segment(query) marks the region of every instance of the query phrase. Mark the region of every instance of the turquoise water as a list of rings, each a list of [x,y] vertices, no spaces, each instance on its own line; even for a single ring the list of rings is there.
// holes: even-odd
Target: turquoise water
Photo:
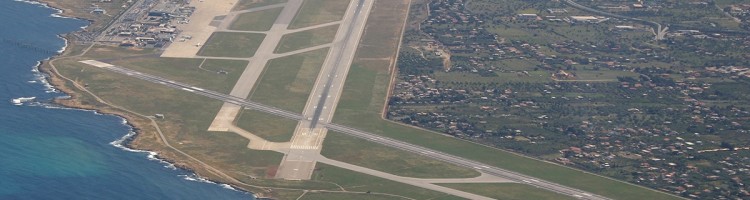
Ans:
[[[149,158],[149,153],[124,149],[115,143],[131,131],[119,117],[101,115],[88,111],[58,108],[47,103],[50,99],[65,95],[52,91],[46,87],[38,73],[32,71],[37,62],[51,56],[66,44],[57,35],[77,30],[86,25],[85,21],[51,16],[57,11],[38,5],[8,0],[0,0],[0,199],[253,199],[251,194],[230,189],[224,185],[202,182],[187,171],[173,168],[166,163]],[[19,106],[9,103],[12,98],[35,96],[40,103],[29,103]]]

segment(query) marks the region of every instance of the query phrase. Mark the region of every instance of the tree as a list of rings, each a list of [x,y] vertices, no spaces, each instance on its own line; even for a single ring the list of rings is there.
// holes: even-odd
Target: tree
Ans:
[[[733,151],[735,150],[735,147],[730,143],[726,141],[722,141],[720,145],[721,148],[725,148]]]

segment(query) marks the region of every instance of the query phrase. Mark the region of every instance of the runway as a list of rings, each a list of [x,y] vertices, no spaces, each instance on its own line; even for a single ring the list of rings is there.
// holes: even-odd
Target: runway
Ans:
[[[211,98],[235,105],[242,106],[267,113],[286,118],[296,120],[301,120],[304,118],[299,114],[277,108],[246,100],[242,98],[196,87],[191,85],[174,81],[164,78],[143,73],[101,62],[93,60],[80,61],[80,62],[108,70],[128,76],[138,78],[143,80],[192,93]]]
[[[270,31],[262,32],[268,35],[259,48],[254,57],[242,59],[250,62],[230,94],[225,94],[120,67],[94,60],[85,60],[80,62],[121,74],[225,102],[212,125],[216,131],[229,131],[236,132],[244,137],[257,137],[243,130],[238,130],[232,123],[242,107],[255,110],[293,120],[299,121],[292,140],[287,143],[270,144],[266,141],[247,145],[251,148],[276,151],[286,154],[277,173],[277,177],[292,180],[310,179],[316,162],[320,162],[387,179],[470,199],[491,199],[486,197],[436,185],[434,183],[516,182],[533,186],[581,199],[608,199],[608,198],[565,186],[464,158],[338,124],[331,123],[332,118],[363,31],[374,0],[353,0],[342,20],[314,26],[311,28],[340,23],[340,27],[332,43],[281,54],[273,53],[282,35],[297,31],[310,29],[311,27],[292,30],[286,28],[302,4],[302,0],[290,0],[286,3],[271,5],[255,10],[285,6]],[[422,179],[403,177],[326,158],[319,154],[328,129],[355,137],[364,139],[387,146],[422,155],[426,157],[477,170],[482,173],[481,177],[460,179]],[[322,67],[306,105],[302,113],[296,113],[251,101],[246,98],[253,87],[267,60],[283,56],[326,47],[330,47],[329,53]],[[206,57],[195,56],[196,49],[188,49],[187,54],[181,53],[185,57],[219,59],[235,59],[237,58]],[[225,29],[238,12],[228,16],[229,20],[224,21],[217,29],[223,31],[232,31]]]
[[[374,0],[353,0],[349,5],[338,30],[325,61],[318,76],[302,113],[306,120],[299,122],[291,142],[291,148],[286,152],[275,177],[293,180],[306,180],[311,178],[316,162],[315,158],[309,155],[319,155],[322,145],[327,133],[327,129],[318,123],[327,123],[331,120],[349,70],[368,16]]]
[[[481,172],[517,182],[526,184],[581,199],[601,200],[609,198],[587,192],[577,189],[546,181],[526,175],[495,167],[479,162],[419,146],[349,127],[337,124],[324,122],[318,124],[330,130],[332,130],[356,137],[368,140],[391,147],[414,153],[420,154],[428,157],[461,166],[473,168]],[[216,92],[173,81],[156,76],[146,74],[94,60],[80,61],[87,64],[125,75],[137,78],[169,87],[223,101],[227,103],[250,108],[263,112],[290,119],[306,121],[308,119],[299,114],[276,108],[229,95]]]

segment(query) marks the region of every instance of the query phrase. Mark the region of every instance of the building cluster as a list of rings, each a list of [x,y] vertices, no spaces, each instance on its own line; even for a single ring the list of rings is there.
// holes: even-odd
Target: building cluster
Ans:
[[[744,151],[750,147],[732,145],[716,138],[716,134],[750,134],[750,125],[744,121],[750,118],[750,111],[746,108],[734,106],[726,107],[717,107],[699,99],[712,95],[712,84],[681,81],[666,83],[635,79],[625,79],[621,82],[597,86],[590,84],[505,85],[501,87],[474,85],[463,87],[442,87],[439,81],[428,75],[411,75],[396,84],[390,103],[388,118],[406,123],[438,131],[458,137],[525,152],[523,149],[513,149],[519,143],[530,145],[570,145],[558,150],[560,156],[554,159],[559,163],[599,172],[616,171],[626,168],[631,172],[622,178],[678,194],[697,197],[733,196],[724,193],[728,191],[748,191],[747,180],[733,180],[750,175],[750,158],[745,154],[730,153],[735,150]],[[565,110],[553,111],[555,102],[565,105],[606,101],[594,94],[624,99],[615,106],[610,106],[613,111],[598,114],[593,120],[582,120],[575,124],[553,124]],[[542,134],[509,127],[487,128],[493,124],[493,118],[521,118],[549,129],[552,133]],[[637,102],[647,98],[675,100],[664,107],[651,107],[627,103],[631,100]],[[705,185],[708,179],[718,181],[731,181],[736,183],[717,186],[720,190]],[[716,158],[721,156],[719,164],[700,164]],[[433,110],[417,109],[421,106],[441,107]],[[569,118],[576,118],[586,114],[574,114]],[[571,92],[581,95],[575,96],[565,95]],[[682,126],[691,126],[685,130],[678,130]],[[614,119],[606,116],[621,116]]]
[[[718,67],[706,67],[705,72],[710,75],[712,73],[716,73],[728,76],[731,78],[735,79],[742,78],[750,79],[750,68],[746,67],[734,66],[722,66]]]
[[[724,12],[725,12],[738,19],[742,20],[743,23],[747,24],[750,19],[750,4],[746,3],[742,4],[736,4],[730,5],[724,8]]]
[[[463,9],[463,7],[465,4],[464,0],[456,0],[448,2],[449,1],[432,2],[437,5],[436,9],[432,9],[429,11],[434,13],[431,18],[426,20],[426,22],[431,23],[441,23],[462,24],[475,23],[473,22],[484,23],[479,17],[468,12]]]
[[[469,13],[459,5],[460,1],[452,2],[441,2],[431,6],[430,16],[423,22],[422,31],[433,37],[421,40],[420,48],[428,56],[439,57],[443,54],[450,54],[452,66],[445,66],[446,70],[469,72],[485,75],[491,75],[501,69],[487,62],[511,59],[534,60],[540,63],[539,68],[555,71],[573,66],[579,63],[596,63],[606,67],[614,67],[632,61],[644,62],[653,57],[651,47],[636,47],[624,48],[612,43],[603,44],[570,40],[556,43],[541,45],[532,43],[528,41],[508,40],[501,35],[493,33],[482,26],[467,27],[459,24],[464,22],[454,16],[472,16],[471,21],[488,21],[492,19],[483,19]],[[612,25],[610,29],[613,35],[622,34],[629,31],[645,31],[648,27],[641,25]],[[605,21],[609,18],[591,16],[571,16],[565,17],[567,21],[594,23]],[[516,14],[515,19],[523,21],[544,19],[536,14]],[[564,14],[568,12],[565,8],[551,8],[545,12],[557,14]],[[627,55],[622,57],[613,57],[608,55],[595,53],[603,51]],[[532,29],[538,29],[542,27],[533,23],[526,27]],[[559,56],[544,50],[552,49],[559,53]],[[587,56],[584,61],[579,55]],[[628,57],[638,56],[638,58],[628,59]],[[566,54],[577,56],[564,56]]]
[[[411,40],[408,45],[416,48],[425,62],[408,64],[419,70],[404,70],[397,80],[389,103],[388,118],[465,139],[496,146],[625,180],[691,198],[737,199],[750,198],[746,177],[750,177],[750,147],[746,138],[750,131],[750,109],[742,105],[749,97],[741,95],[746,90],[726,89],[734,87],[744,88],[739,82],[750,80],[750,64],[738,58],[750,58],[744,47],[750,46],[750,36],[712,30],[682,30],[671,26],[666,39],[653,46],[649,25],[593,16],[587,16],[558,4],[543,2],[526,7],[540,10],[539,14],[519,14],[514,11],[496,11],[505,15],[475,14],[465,9],[461,0],[432,1],[431,12],[420,27],[419,40]],[[610,1],[609,10],[636,11],[653,11],[670,8],[670,3],[623,1]],[[604,72],[622,74],[613,81],[577,81],[579,74]],[[575,38],[571,31],[583,30],[607,34],[605,39]],[[447,53],[450,66],[439,66],[421,70],[439,64]],[[514,80],[500,80],[484,77],[493,75]],[[421,60],[417,53],[411,53],[408,59]],[[542,9],[537,5],[550,5],[554,8]],[[433,73],[434,69],[444,69],[444,73]],[[548,34],[565,35],[564,39]]]
[[[508,41],[496,34],[491,34],[481,27],[469,30],[456,29],[450,33],[439,35],[432,40],[424,40],[424,50],[428,52],[435,52],[435,56],[448,52],[453,56],[453,66],[449,66],[450,71],[468,72],[491,75],[495,72],[501,72],[505,70],[487,62],[513,59],[524,60],[532,60],[538,62],[537,68],[547,70],[560,72],[560,69],[570,70],[581,64],[592,65],[597,67],[621,70],[629,70],[628,63],[640,63],[655,60],[652,47],[644,46],[635,46],[624,48],[614,43],[598,44],[571,40],[543,45],[520,41]],[[437,32],[425,31],[429,34],[437,36]],[[611,54],[601,54],[597,52],[607,52]],[[611,56],[615,53],[624,56]],[[550,54],[549,49],[555,51]],[[441,49],[440,53],[434,50]]]
[[[729,196],[749,197],[745,180],[737,178],[750,176],[750,161],[746,154],[731,153],[735,151],[744,151],[745,147],[737,147],[728,142],[711,139],[722,130],[731,130],[736,134],[748,134],[747,126],[743,126],[740,119],[750,116],[748,111],[741,108],[718,108],[710,106],[705,102],[690,97],[699,96],[710,86],[680,82],[674,87],[669,86],[669,92],[679,91],[684,97],[682,106],[665,108],[659,112],[671,113],[676,116],[686,116],[687,119],[666,120],[657,125],[634,127],[618,125],[613,126],[608,122],[583,121],[578,126],[585,134],[585,141],[579,145],[561,149],[560,156],[555,160],[564,164],[584,166],[589,169],[606,168],[636,167],[628,178],[635,182],[647,185],[688,197],[699,198]],[[676,123],[692,123],[694,128],[687,131],[679,131],[669,127]],[[643,115],[647,113],[646,109],[631,108],[627,110],[635,115]],[[709,183],[714,181],[729,183],[718,186]],[[719,164],[707,164],[710,160],[717,161]],[[722,154],[717,152],[728,152]]]
[[[147,0],[137,8],[133,8],[125,13],[123,20],[117,22],[105,33],[104,42],[108,42],[125,47],[134,47],[132,46],[155,48],[162,48],[175,40],[180,31],[175,25],[189,23],[189,18],[195,10],[195,7],[187,6],[188,0]],[[181,38],[178,40],[186,40],[190,37],[186,38]]]

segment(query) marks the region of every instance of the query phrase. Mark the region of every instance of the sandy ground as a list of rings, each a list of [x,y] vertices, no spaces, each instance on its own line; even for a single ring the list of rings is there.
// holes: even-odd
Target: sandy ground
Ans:
[[[190,2],[190,5],[196,8],[188,24],[177,24],[178,29],[183,30],[176,40],[176,41],[169,45],[161,55],[163,57],[192,58],[197,54],[201,47],[218,27],[209,26],[215,17],[229,14],[234,6],[239,0],[210,0],[206,1],[202,0],[195,0]],[[179,42],[179,39],[184,36],[190,36],[193,38],[183,42]]]

